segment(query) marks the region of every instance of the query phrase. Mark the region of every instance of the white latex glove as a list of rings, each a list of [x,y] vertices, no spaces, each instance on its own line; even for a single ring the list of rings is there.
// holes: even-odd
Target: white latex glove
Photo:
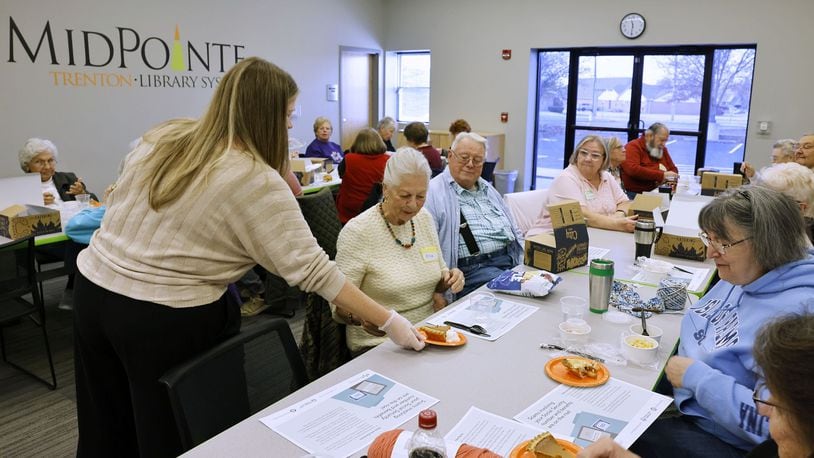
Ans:
[[[423,349],[425,345],[422,337],[409,320],[399,314],[394,310],[390,310],[390,316],[387,320],[379,329],[387,333],[388,337],[394,342],[402,347],[409,348],[419,351]]]

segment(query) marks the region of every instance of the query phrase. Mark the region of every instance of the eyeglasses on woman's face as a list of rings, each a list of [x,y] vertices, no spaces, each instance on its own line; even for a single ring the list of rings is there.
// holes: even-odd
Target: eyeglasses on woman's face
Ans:
[[[722,255],[726,255],[726,250],[744,242],[751,239],[753,237],[747,237],[737,241],[726,244],[711,239],[707,233],[702,231],[698,235],[706,247],[711,248]]]
[[[585,149],[580,149],[578,152],[580,156],[581,157],[592,160],[593,161],[599,161],[603,160],[604,156],[602,153],[598,153],[589,151]]]
[[[761,405],[765,408],[780,408],[777,404],[769,401],[770,394],[764,382],[758,382],[755,387],[752,398],[755,404],[755,405],[760,411]]]

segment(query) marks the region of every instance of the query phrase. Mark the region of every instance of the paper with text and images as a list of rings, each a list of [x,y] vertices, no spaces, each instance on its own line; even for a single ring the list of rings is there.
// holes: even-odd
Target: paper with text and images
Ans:
[[[449,443],[463,443],[478,447],[485,448],[501,456],[509,456],[511,451],[519,444],[532,438],[546,430],[533,425],[525,424],[493,414],[475,407],[471,407],[465,415],[444,438]],[[553,434],[558,438],[574,442],[572,437],[567,435]]]
[[[538,307],[514,302],[499,298],[495,298],[494,303],[488,311],[481,310],[469,298],[478,295],[476,291],[460,301],[457,305],[445,308],[438,314],[427,320],[430,324],[443,325],[444,321],[451,321],[470,326],[477,324],[485,328],[490,337],[470,333],[464,330],[455,329],[468,335],[491,341],[495,341],[539,309]]]
[[[611,251],[610,249],[592,246],[589,246],[588,257],[589,262],[594,259],[601,259]]]
[[[260,419],[262,423],[309,453],[333,456],[347,456],[364,449],[381,433],[398,427],[406,421],[417,416],[419,412],[437,403],[437,399],[398,383],[371,370],[366,370],[306,399]]]
[[[672,401],[669,397],[664,396],[611,377],[606,384],[590,388],[571,387],[564,385],[558,386],[529,407],[514,417],[518,421],[548,430],[555,435],[565,435],[574,437],[574,443],[584,448],[603,437],[610,437],[624,447],[628,447],[653,423]]]

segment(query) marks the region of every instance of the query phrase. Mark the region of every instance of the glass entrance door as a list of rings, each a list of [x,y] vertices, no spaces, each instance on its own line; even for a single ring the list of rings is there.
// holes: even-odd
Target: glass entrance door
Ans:
[[[579,57],[576,98],[576,110],[574,122],[569,135],[573,140],[570,144],[570,151],[581,138],[587,135],[614,136],[619,137],[622,143],[626,143],[631,122],[631,107],[638,105],[630,102],[634,97],[634,55],[583,55]],[[566,154],[566,163],[571,155]]]

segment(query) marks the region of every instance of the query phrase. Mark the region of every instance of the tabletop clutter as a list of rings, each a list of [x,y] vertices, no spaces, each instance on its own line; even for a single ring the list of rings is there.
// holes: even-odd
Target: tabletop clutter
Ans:
[[[670,402],[669,398],[613,377],[613,370],[657,372],[672,348],[662,348],[663,328],[647,321],[656,314],[682,313],[688,299],[688,280],[670,277],[676,272],[693,273],[660,259],[652,259],[653,249],[663,237],[664,225],[640,215],[629,249],[634,256],[624,256],[624,268],[609,256],[589,257],[589,233],[578,202],[566,202],[549,206],[553,222],[553,233],[531,237],[525,241],[525,265],[503,272],[480,289],[435,314],[418,327],[431,352],[467,352],[468,344],[478,340],[497,341],[534,313],[558,300],[560,320],[546,330],[553,340],[539,344],[539,349],[552,351],[544,365],[545,376],[559,385],[513,418],[524,426],[535,425],[534,433],[515,437],[510,449],[487,448],[485,439],[469,443],[450,443],[450,436],[459,429],[478,422],[468,422],[471,411],[443,438],[437,431],[438,414],[425,406],[405,417],[418,415],[418,427],[410,431],[382,429],[367,450],[369,457],[416,457],[463,456],[467,453],[478,453],[482,456],[504,456],[530,458],[574,457],[580,449],[606,434],[628,447]],[[348,399],[358,402],[367,399],[385,406],[389,395],[399,399],[396,388],[376,389],[372,400],[372,390],[359,388],[358,378],[353,380]],[[579,292],[570,287],[567,294],[550,299],[560,285],[580,279],[581,273],[560,274],[587,265],[587,291]],[[631,282],[627,262],[648,275],[645,289]],[[602,399],[614,404],[618,420],[599,414],[600,405],[589,405]],[[583,424],[594,427],[596,435],[591,440],[572,428]],[[325,392],[337,393],[329,399],[342,400],[348,389],[340,383]],[[398,383],[374,374],[376,387],[400,387]],[[572,406],[565,417],[561,412],[548,414],[554,404]],[[639,408],[658,413],[648,421]],[[655,287],[655,297],[643,298],[640,291],[652,291]],[[513,301],[500,293],[522,297],[524,303]],[[281,432],[282,419],[276,419],[275,431]],[[581,390],[597,390],[587,397],[580,394]],[[329,396],[318,394],[312,398],[327,401]],[[288,416],[287,408],[271,416]],[[541,300],[546,302],[528,306],[529,300]],[[654,207],[650,215],[661,216],[661,211]],[[549,427],[542,422],[545,417],[554,422]],[[425,401],[430,407],[433,401],[428,394]],[[472,426],[471,438],[480,427]],[[310,405],[308,399],[299,406]]]

